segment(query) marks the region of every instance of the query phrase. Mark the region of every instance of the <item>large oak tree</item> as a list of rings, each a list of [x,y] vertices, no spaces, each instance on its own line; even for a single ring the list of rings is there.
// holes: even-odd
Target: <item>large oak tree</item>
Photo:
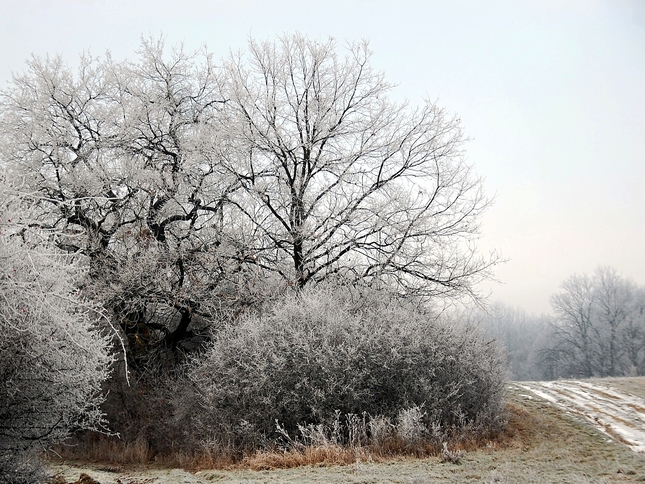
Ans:
[[[475,248],[482,213],[489,203],[482,191],[482,183],[464,159],[464,135],[458,119],[429,101],[418,107],[390,100],[391,85],[370,64],[371,54],[365,42],[351,44],[340,54],[335,41],[315,41],[296,34],[272,42],[250,42],[247,54],[231,56],[225,64],[227,79],[220,131],[227,134],[228,143],[220,145],[222,161],[239,180],[243,189],[230,194],[229,199],[257,237],[250,240],[248,257],[266,270],[278,273],[287,281],[300,287],[336,274],[352,280],[382,281],[404,294],[416,293],[426,296],[474,294],[475,285],[498,259],[480,257]]]

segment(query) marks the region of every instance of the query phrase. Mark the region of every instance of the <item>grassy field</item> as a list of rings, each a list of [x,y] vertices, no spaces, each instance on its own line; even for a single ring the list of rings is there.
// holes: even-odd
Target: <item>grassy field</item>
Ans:
[[[363,461],[343,466],[311,466],[286,469],[256,471],[247,469],[211,470],[190,473],[182,470],[154,468],[108,468],[104,466],[51,461],[52,473],[62,476],[59,482],[72,482],[78,479],[81,472],[85,472],[102,484],[160,484],[171,483],[202,484],[216,482],[248,483],[408,483],[445,482],[463,483],[474,482],[497,483],[604,483],[645,482],[645,455],[634,453],[622,444],[609,439],[582,419],[574,416],[538,398],[527,398],[521,389],[510,383],[507,399],[510,419],[506,435],[498,442],[490,442],[486,447],[466,453],[459,464],[442,463],[440,458],[406,459],[384,462]],[[645,399],[645,378],[625,378],[595,381]]]
[[[633,395],[645,400],[645,377],[624,377],[620,378],[589,379],[590,384],[591,383],[608,386],[629,394]]]

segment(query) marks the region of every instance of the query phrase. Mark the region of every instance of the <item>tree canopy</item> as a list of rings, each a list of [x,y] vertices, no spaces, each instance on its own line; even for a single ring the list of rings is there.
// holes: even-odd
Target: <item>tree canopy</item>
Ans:
[[[26,190],[39,194],[41,211],[35,224],[56,229],[58,248],[86,256],[91,274],[83,288],[112,309],[132,346],[174,345],[199,333],[223,305],[244,301],[275,288],[307,285],[337,276],[347,282],[377,283],[403,295],[477,298],[476,285],[498,260],[496,256],[482,257],[476,250],[481,215],[489,203],[482,191],[482,182],[465,160],[463,131],[458,119],[429,101],[416,107],[390,100],[391,85],[370,64],[371,54],[366,43],[354,43],[340,50],[334,40],[315,41],[296,34],[271,42],[250,41],[248,53],[231,56],[217,65],[205,49],[190,54],[180,47],[166,51],[161,40],[143,40],[136,62],[82,56],[76,74],[59,58],[31,59],[26,73],[17,76],[0,97],[0,155]]]

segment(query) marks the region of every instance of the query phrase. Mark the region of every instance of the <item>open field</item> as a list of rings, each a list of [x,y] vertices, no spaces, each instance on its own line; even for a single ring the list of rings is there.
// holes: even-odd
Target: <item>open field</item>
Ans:
[[[216,482],[249,483],[372,483],[479,482],[502,483],[606,483],[645,482],[645,454],[639,452],[637,438],[633,441],[612,430],[614,423],[606,423],[602,418],[610,418],[613,408],[632,413],[618,415],[620,425],[634,430],[633,435],[638,435],[638,426],[644,423],[645,415],[640,415],[639,408],[645,409],[645,378],[623,378],[580,382],[512,383],[508,385],[509,426],[505,436],[481,449],[467,453],[458,464],[442,463],[440,458],[406,459],[384,462],[363,461],[343,466],[323,466],[255,471],[247,469],[209,470],[192,473],[183,470],[155,468],[125,468],[52,461],[50,465],[52,473],[62,477],[58,481],[74,482],[83,471],[102,484],[162,484],[171,483],[202,484]],[[596,407],[597,416],[585,410],[582,400]]]

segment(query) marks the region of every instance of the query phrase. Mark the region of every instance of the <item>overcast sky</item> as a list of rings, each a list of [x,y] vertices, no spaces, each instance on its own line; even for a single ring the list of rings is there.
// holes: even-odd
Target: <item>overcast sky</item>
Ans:
[[[645,0],[438,1],[420,0],[265,0],[0,0],[0,87],[6,87],[13,72],[21,72],[30,55],[60,54],[72,65],[84,49],[98,56],[109,49],[116,58],[134,57],[141,36],[165,34],[169,46],[181,42],[193,50],[205,43],[217,58],[245,47],[248,37],[266,39],[297,31],[314,38],[346,40],[369,39],[374,54],[373,65],[399,86],[392,95],[418,103],[427,97],[460,116],[470,139],[468,160],[485,180],[485,189],[496,201],[483,220],[482,251],[498,250],[509,261],[495,270],[501,284],[487,284],[484,289],[492,292],[492,298],[537,314],[549,311],[549,296],[558,290],[560,283],[573,273],[591,273],[598,265],[609,265],[645,286]]]

